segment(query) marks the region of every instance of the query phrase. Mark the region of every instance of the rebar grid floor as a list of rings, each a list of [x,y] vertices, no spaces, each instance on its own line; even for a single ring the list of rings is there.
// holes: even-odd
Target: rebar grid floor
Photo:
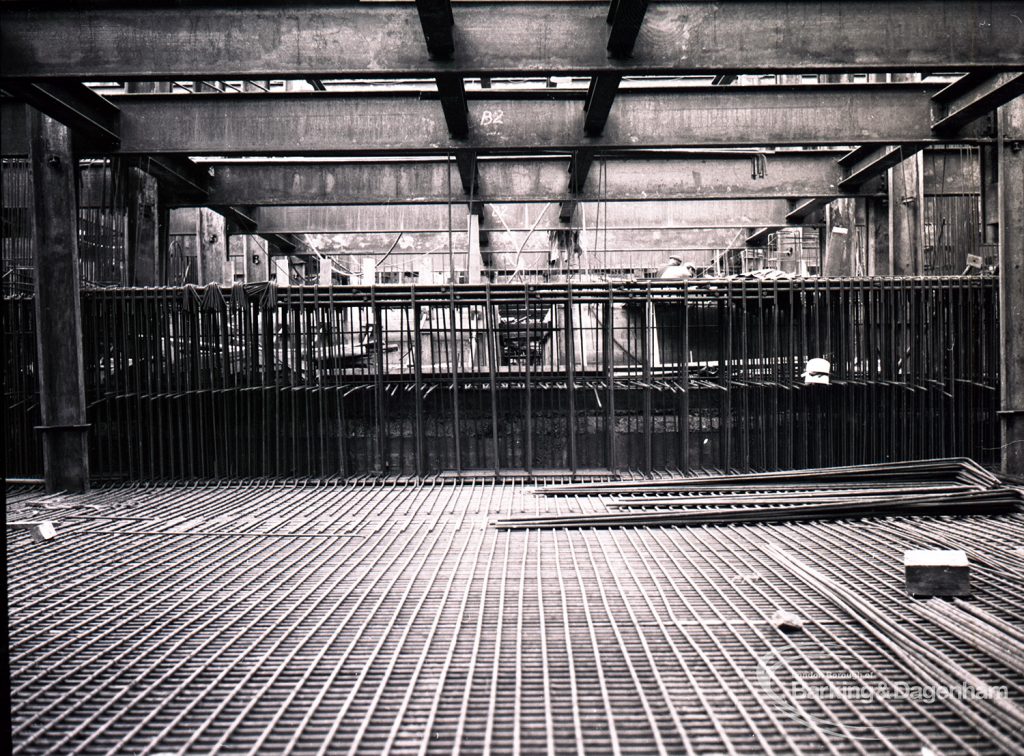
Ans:
[[[604,509],[600,499],[536,498],[529,483],[469,481],[107,488],[82,496],[48,496],[29,490],[8,493],[8,519],[53,519],[59,535],[37,544],[24,531],[7,532],[11,714],[15,752],[412,752],[439,751],[714,752],[994,752],[996,745],[948,702],[905,695],[860,697],[851,682],[919,684],[895,656],[847,616],[762,551],[767,542],[782,545],[834,579],[871,597],[934,648],[991,684],[1005,687],[1011,704],[1024,704],[1024,682],[1010,669],[908,611],[902,576],[902,551],[912,547],[962,547],[972,556],[973,603],[1020,629],[1024,623],[1024,582],[1019,559],[1001,560],[999,554],[1021,554],[1024,515],[723,526],[508,532],[490,526],[497,517]],[[776,609],[792,611],[807,622],[802,630],[785,634],[769,622]],[[799,680],[820,691],[813,696],[799,694]],[[1024,734],[1005,731],[1024,748]]]

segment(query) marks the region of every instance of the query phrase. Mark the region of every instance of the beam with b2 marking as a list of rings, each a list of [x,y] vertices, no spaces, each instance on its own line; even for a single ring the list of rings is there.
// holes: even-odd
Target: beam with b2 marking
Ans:
[[[797,145],[889,144],[907,142],[971,141],[979,134],[970,127],[936,136],[931,129],[933,84],[868,84],[732,87],[687,87],[664,91],[621,90],[601,137],[582,137],[584,115],[578,98],[539,94],[468,98],[470,133],[466,139],[453,139],[437,103],[416,95],[356,96],[321,92],[276,94],[121,95],[108,98],[120,109],[120,154],[277,155],[440,153],[461,148],[493,153],[546,150]]]

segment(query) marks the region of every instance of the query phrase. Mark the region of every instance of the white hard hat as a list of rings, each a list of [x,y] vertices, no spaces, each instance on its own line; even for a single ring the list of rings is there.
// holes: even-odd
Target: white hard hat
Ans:
[[[812,358],[806,363],[805,372],[801,375],[806,375],[812,373],[818,373],[829,374],[831,366],[829,362],[823,358]]]
[[[805,384],[819,383],[822,384],[829,384],[830,371],[831,367],[830,363],[826,360],[822,358],[811,358],[807,363],[804,371],[801,375],[805,380]]]

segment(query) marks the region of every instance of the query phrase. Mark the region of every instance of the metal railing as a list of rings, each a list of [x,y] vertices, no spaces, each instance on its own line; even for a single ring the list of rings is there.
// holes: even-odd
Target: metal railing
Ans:
[[[270,477],[457,472],[717,471],[778,469],[963,455],[985,462],[997,459],[998,338],[995,278],[953,278],[724,281],[421,287],[270,287],[91,290],[82,293],[84,345],[93,475],[135,479]],[[31,448],[32,380],[5,381],[9,421],[6,444],[9,474],[31,474],[40,457]],[[4,310],[18,314],[15,345],[29,345],[31,302],[7,299]],[[831,385],[805,385],[800,373],[815,356],[831,362]],[[33,350],[7,350],[8,375],[32,376]]]

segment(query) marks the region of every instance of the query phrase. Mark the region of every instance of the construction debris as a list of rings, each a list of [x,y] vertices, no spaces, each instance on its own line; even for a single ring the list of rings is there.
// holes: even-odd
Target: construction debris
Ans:
[[[50,540],[56,537],[56,532],[52,521],[16,521],[6,523],[9,530],[28,530],[33,540],[37,542],[42,542]]]
[[[801,630],[804,625],[804,620],[798,615],[792,612],[778,608],[773,614],[770,619],[770,623],[777,629],[787,632]]]
[[[904,568],[907,592],[912,596],[939,597],[967,596],[971,595],[970,581],[969,577],[970,569],[966,553],[961,550],[933,550],[916,549],[906,551],[904,555]]]

